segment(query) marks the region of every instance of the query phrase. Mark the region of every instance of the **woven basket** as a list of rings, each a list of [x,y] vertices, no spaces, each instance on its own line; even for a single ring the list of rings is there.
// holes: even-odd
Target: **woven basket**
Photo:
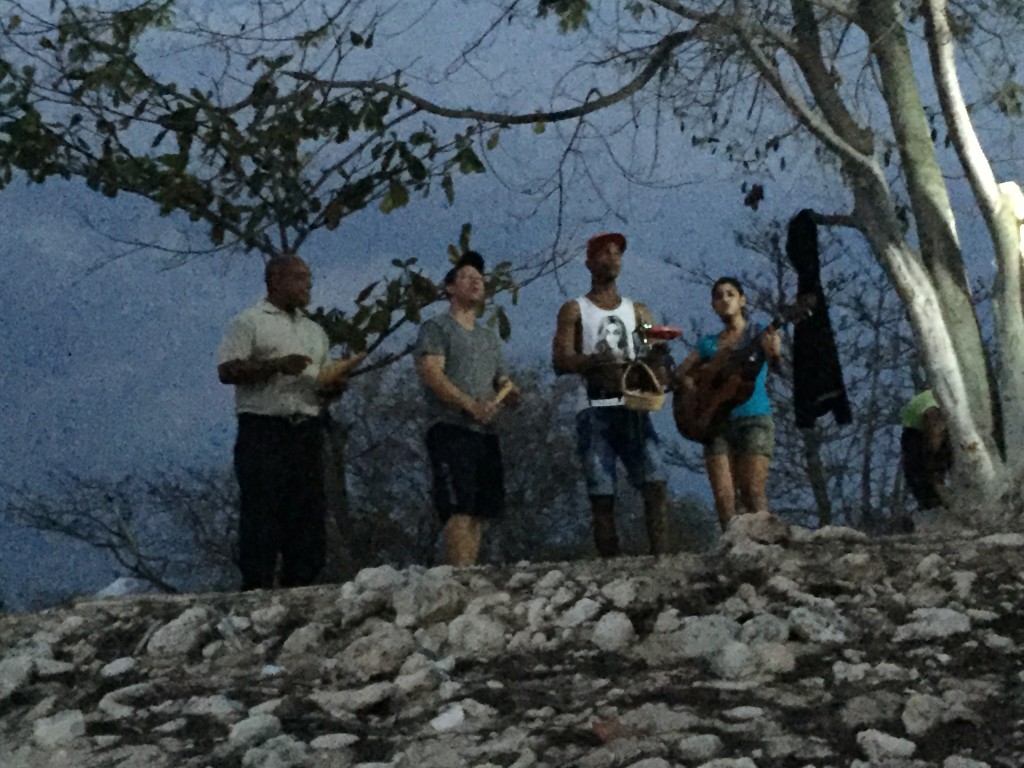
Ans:
[[[622,385],[624,404],[627,408],[640,411],[657,411],[664,405],[665,395],[661,384],[652,370],[644,362],[634,361],[627,366],[622,377]]]

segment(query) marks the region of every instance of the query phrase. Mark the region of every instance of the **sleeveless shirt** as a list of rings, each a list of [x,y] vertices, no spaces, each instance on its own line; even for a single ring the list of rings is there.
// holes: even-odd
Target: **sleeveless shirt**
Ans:
[[[581,352],[588,355],[608,350],[625,362],[633,361],[636,354],[634,335],[636,328],[636,316],[633,301],[622,296],[618,306],[610,310],[601,309],[584,295],[576,299],[580,309],[582,336]],[[621,393],[600,391],[593,385],[588,385],[584,377],[579,399],[579,408],[623,406],[624,402]]]

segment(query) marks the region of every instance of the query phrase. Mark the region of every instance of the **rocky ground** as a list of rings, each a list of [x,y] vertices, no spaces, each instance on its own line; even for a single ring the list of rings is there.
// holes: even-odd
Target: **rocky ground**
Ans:
[[[274,592],[92,600],[37,614],[0,618],[0,764],[6,768],[183,767],[550,768],[875,768],[1020,768],[1024,763],[1024,631],[1017,615],[1024,591],[1024,534],[926,531],[912,536],[870,538],[849,529],[798,530],[769,517],[747,516],[712,554],[562,563],[523,563],[511,568],[368,569],[347,585]]]

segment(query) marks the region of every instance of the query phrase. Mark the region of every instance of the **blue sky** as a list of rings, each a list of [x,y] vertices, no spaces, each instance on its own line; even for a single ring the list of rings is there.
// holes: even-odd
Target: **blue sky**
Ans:
[[[28,187],[18,181],[3,192],[0,214],[6,237],[6,276],[0,287],[0,321],[3,325],[0,416],[0,458],[5,480],[45,490],[49,474],[68,471],[103,477],[181,466],[229,463],[234,431],[230,389],[216,380],[214,350],[228,318],[262,295],[262,265],[257,256],[209,257],[168,269],[164,255],[145,251],[111,261],[124,247],[109,238],[149,237],[165,245],[181,241],[186,222],[158,216],[152,203],[127,196],[109,200],[72,181]],[[621,284],[622,293],[646,300],[663,319],[682,325],[706,312],[706,288],[689,289],[665,258],[709,258],[724,265],[744,259],[732,243],[730,225],[750,220],[733,180],[709,178],[704,184],[658,193],[610,180],[607,193],[618,199],[619,222],[574,222],[574,260],[560,271],[561,288],[552,277],[524,289],[518,306],[509,308],[514,327],[508,355],[523,364],[547,367],[555,315],[562,300],[588,290],[588,274],[582,264],[584,236],[603,229],[622,229],[630,239]],[[550,244],[554,231],[542,214],[524,220],[512,214],[523,204],[484,176],[465,181],[451,207],[439,199],[415,200],[407,208],[386,216],[373,208],[345,221],[337,231],[314,238],[304,251],[314,270],[313,305],[346,307],[361,287],[379,277],[393,258],[418,257],[427,273],[439,277],[447,267],[446,245],[456,239],[463,221],[474,224],[473,245],[493,263],[538,252]],[[0,593],[18,605],[49,589],[77,587],[86,590],[102,587],[118,573],[85,551],[27,533],[0,529]]]
[[[214,351],[228,318],[262,295],[262,265],[257,256],[213,256],[170,269],[162,254],[148,249],[115,259],[125,248],[110,238],[147,241],[171,248],[205,239],[205,230],[178,217],[160,218],[153,203],[123,195],[111,201],[74,182],[56,181],[32,188],[17,180],[0,193],[0,224],[5,235],[5,277],[0,283],[0,435],[0,463],[5,481],[45,489],[49,474],[69,471],[107,477],[159,468],[229,463],[234,431],[230,389],[216,382]],[[649,166],[654,135],[648,130],[615,135],[607,146],[595,141],[585,149],[598,190],[572,175],[561,243],[574,258],[557,276],[529,286],[509,313],[514,327],[508,355],[523,364],[547,368],[555,315],[562,300],[585,292],[590,282],[581,258],[586,237],[601,230],[623,230],[629,240],[620,287],[623,293],[648,302],[660,319],[688,328],[692,318],[711,324],[706,286],[688,285],[667,258],[729,274],[752,262],[734,243],[733,232],[776,218],[784,220],[803,207],[843,212],[846,195],[810,158],[789,156],[787,172],[748,178],[739,168],[695,148],[676,130],[662,132],[654,175],[667,186],[640,186],[624,180],[616,165]],[[380,277],[392,259],[417,257],[429,275],[440,276],[447,269],[446,249],[465,221],[474,224],[473,245],[491,262],[532,260],[550,246],[555,235],[554,207],[517,193],[539,187],[557,163],[566,126],[551,126],[539,137],[528,127],[505,133],[492,157],[493,173],[456,180],[456,201],[414,198],[408,207],[387,216],[372,208],[346,219],[334,233],[317,233],[302,251],[314,271],[313,305],[346,307],[363,286]],[[374,51],[366,53],[365,67],[417,66],[413,85],[439,100],[501,109],[508,103],[545,104],[573,82],[549,78],[535,94],[529,88],[531,70],[541,80],[572,60],[572,40],[554,34],[551,22],[530,33],[513,32],[478,52],[479,68],[453,67],[456,47],[423,45],[423,40],[468,39],[491,19],[469,13],[466,4],[443,2],[424,19],[405,11],[379,30]],[[0,527],[0,594],[21,603],[40,591],[99,588],[118,575],[109,565],[77,549]],[[206,65],[193,49],[182,65],[180,40],[153,39],[146,50],[151,63],[183,78]],[[211,19],[226,21],[250,4],[192,0]],[[744,207],[740,185],[768,180],[766,200],[756,213]],[[630,123],[631,111],[625,104],[597,121],[606,129]],[[708,498],[703,482],[685,489]],[[665,413],[660,428],[675,436]],[[1009,157],[1020,157],[1018,136]]]

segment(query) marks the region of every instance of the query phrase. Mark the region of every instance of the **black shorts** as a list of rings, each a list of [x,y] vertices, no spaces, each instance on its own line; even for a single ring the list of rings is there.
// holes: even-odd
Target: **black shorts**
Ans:
[[[429,428],[425,439],[433,476],[433,495],[435,506],[443,523],[453,514],[461,514],[484,518],[500,517],[504,510],[504,485],[502,461],[499,442],[497,435],[478,432],[458,425],[439,423]]]

